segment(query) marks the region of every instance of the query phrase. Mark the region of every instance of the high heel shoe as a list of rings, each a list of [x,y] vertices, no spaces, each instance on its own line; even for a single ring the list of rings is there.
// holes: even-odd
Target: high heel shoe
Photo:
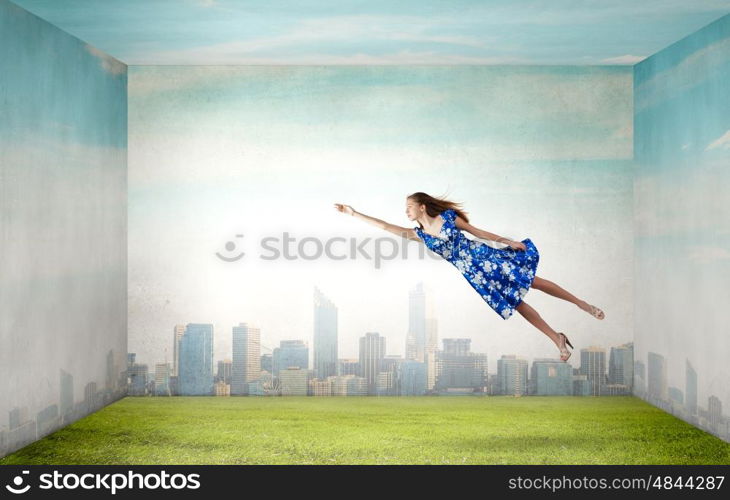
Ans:
[[[565,362],[571,357],[572,353],[567,349],[566,344],[573,348],[573,346],[570,342],[567,336],[563,332],[558,332],[558,334],[561,338],[562,342],[559,348],[561,354],[560,359]]]

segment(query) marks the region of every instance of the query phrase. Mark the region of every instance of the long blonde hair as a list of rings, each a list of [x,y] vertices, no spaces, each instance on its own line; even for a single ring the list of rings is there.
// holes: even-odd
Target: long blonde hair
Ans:
[[[470,222],[466,214],[461,207],[461,203],[454,202],[449,200],[444,197],[435,197],[423,192],[415,192],[407,197],[407,198],[419,204],[425,204],[428,215],[432,217],[435,217],[446,210],[451,209],[466,222]],[[419,226],[423,229],[423,225],[419,222]]]

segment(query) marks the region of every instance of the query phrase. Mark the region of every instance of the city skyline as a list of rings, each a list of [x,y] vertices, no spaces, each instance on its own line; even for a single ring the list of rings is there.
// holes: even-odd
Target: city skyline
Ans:
[[[415,286],[407,291],[409,311],[405,316],[415,324],[422,325],[423,331],[421,341],[433,346],[441,337],[438,319],[434,313],[431,305],[424,307],[424,303],[432,303],[430,287],[419,281]],[[260,326],[260,322],[237,322],[229,328],[221,327],[222,331],[228,331],[245,323],[259,330],[260,339],[256,342],[264,353],[272,354],[279,346],[276,341],[302,341],[309,347],[308,357],[310,366],[315,370],[314,355],[314,331],[307,336],[286,335],[279,339],[266,340],[266,329]],[[359,339],[368,331],[378,332],[385,337],[391,338],[374,324],[372,329],[363,328],[360,333],[355,333],[358,349],[349,349],[345,352],[337,351],[337,359],[354,359],[359,357]],[[232,344],[214,336],[214,343],[219,347],[214,352],[214,358],[218,361],[232,358]],[[408,335],[396,335],[403,339],[405,346],[391,340],[388,350],[389,355],[399,355],[407,359]],[[315,304],[320,301],[339,313],[338,303],[322,292],[321,287],[314,285]],[[139,352],[134,351],[139,361],[150,366],[160,362],[170,362],[175,370],[173,361],[164,354],[162,358],[150,356],[142,357]],[[544,353],[537,352],[535,356],[523,355],[529,360],[540,358],[559,357],[558,353],[552,354],[552,350],[549,346]],[[175,324],[172,330],[176,338],[184,329],[186,324]],[[339,324],[334,329],[338,345],[341,334]],[[219,331],[220,322],[204,323],[213,325],[215,331]],[[632,342],[628,337],[615,342],[621,344]],[[490,364],[496,364],[498,357],[489,357]],[[450,335],[445,338],[467,338],[462,335]],[[525,323],[524,329],[528,331],[534,327]],[[424,315],[425,321],[417,320],[418,315]],[[174,346],[162,349],[163,351],[174,350]],[[568,362],[576,362],[575,354]],[[580,352],[580,346],[576,345],[575,353]],[[415,309],[419,314],[413,315]],[[502,352],[513,352],[507,349]],[[339,315],[335,314],[335,322]]]

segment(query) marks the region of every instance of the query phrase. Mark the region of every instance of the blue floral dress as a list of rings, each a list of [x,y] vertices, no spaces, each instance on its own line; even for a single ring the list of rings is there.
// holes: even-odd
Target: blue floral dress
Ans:
[[[511,317],[514,311],[530,288],[536,274],[536,270],[539,260],[539,252],[530,238],[522,240],[527,250],[515,250],[509,247],[496,249],[483,242],[468,239],[456,225],[456,211],[449,209],[439,214],[444,221],[438,238],[425,232],[419,227],[414,228],[417,234],[431,251],[435,252],[455,266],[492,309],[498,313],[505,320]]]

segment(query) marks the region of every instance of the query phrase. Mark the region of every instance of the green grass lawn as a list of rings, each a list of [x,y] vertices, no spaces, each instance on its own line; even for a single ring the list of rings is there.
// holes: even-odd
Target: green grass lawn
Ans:
[[[231,397],[126,397],[0,460],[0,464],[678,464],[730,464],[730,444],[634,397],[453,397]]]

